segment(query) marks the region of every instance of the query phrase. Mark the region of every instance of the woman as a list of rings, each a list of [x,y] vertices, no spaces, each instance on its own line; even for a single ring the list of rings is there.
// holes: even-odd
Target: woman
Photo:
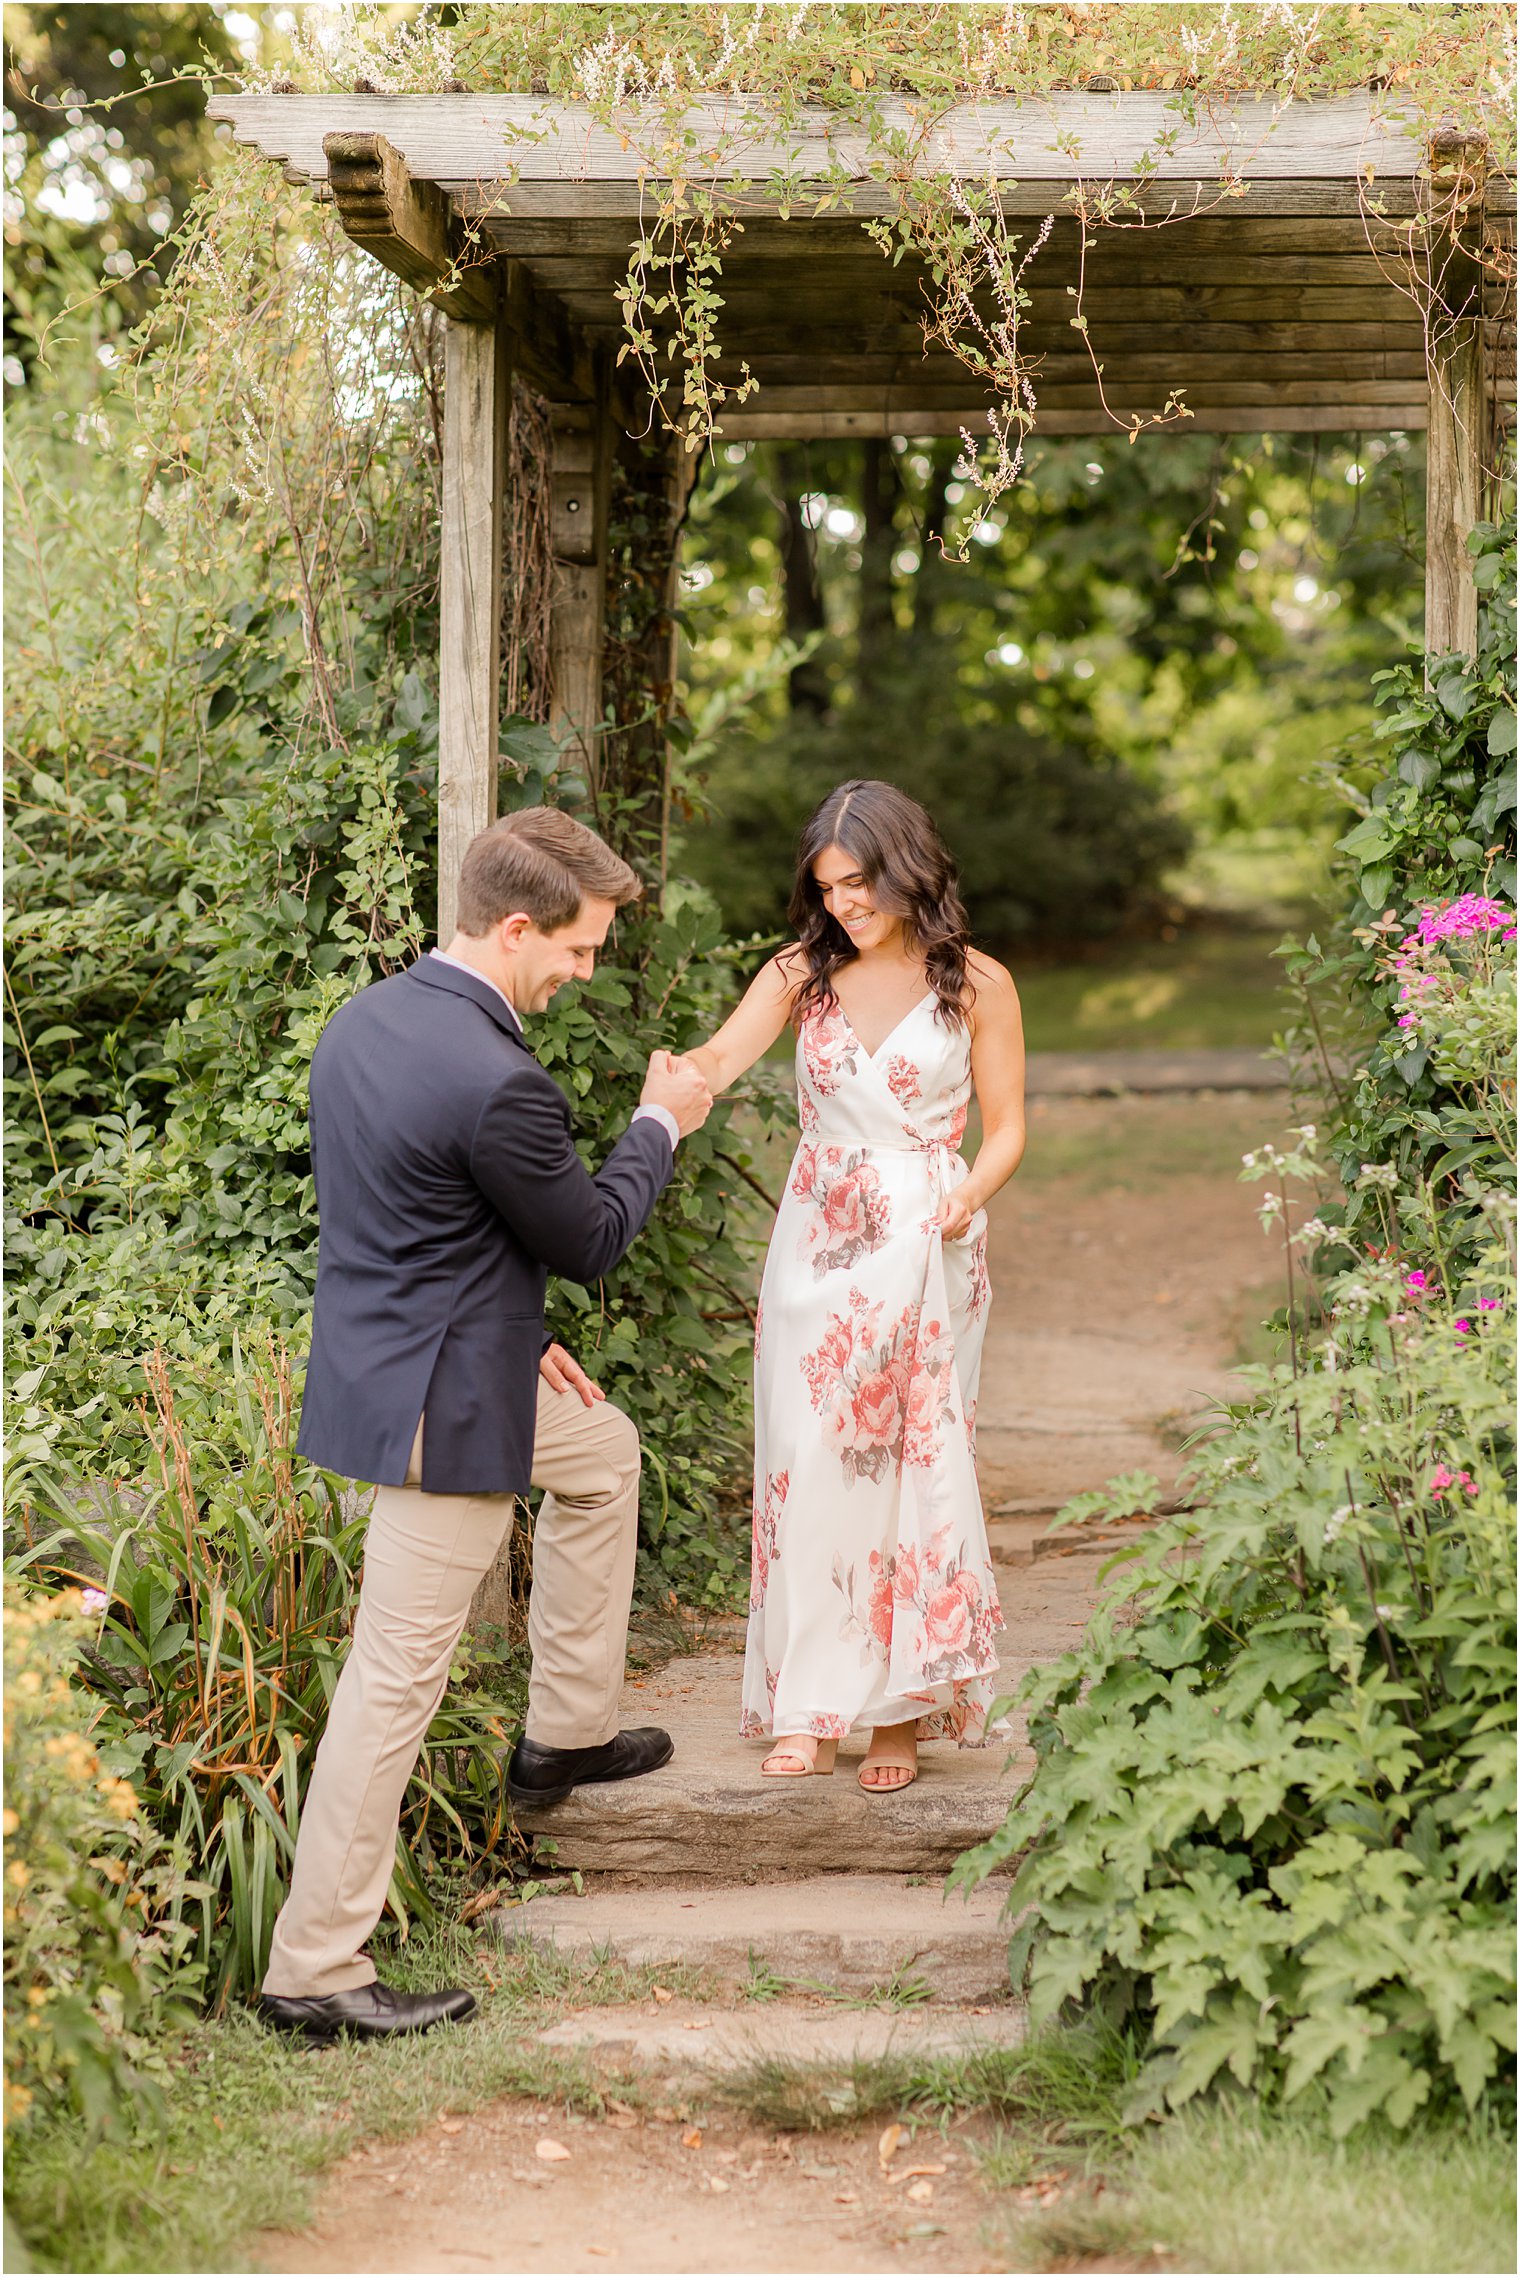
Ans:
[[[985,1205],[1017,1168],[1024,1146],[1022,1030],[1016,989],[1003,967],[970,949],[951,862],[927,813],[885,782],[850,781],[830,794],[803,830],[790,915],[799,938],[764,967],[729,1021],[692,1057],[715,1094],[757,1060],[790,1022],[796,1032],[801,1137],[766,1259],[757,1329],[754,1549],[741,1730],[776,1741],[761,1770],[770,1777],[832,1772],[839,1737],[871,1729],[859,1782],[869,1793],[895,1792],[915,1779],[917,1737],[983,1744],[995,1688],[994,1632],[1002,1625],[974,1466],[973,1427],[988,1296]],[[974,1087],[984,1140],[972,1166],[958,1152]]]

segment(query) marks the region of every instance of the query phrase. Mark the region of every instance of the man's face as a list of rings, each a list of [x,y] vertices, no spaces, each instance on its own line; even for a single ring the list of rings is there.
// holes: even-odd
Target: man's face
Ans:
[[[594,970],[596,955],[605,942],[617,906],[613,902],[589,896],[583,899],[576,917],[559,929],[546,933],[527,922],[516,938],[514,953],[516,984],[512,992],[518,1011],[533,1014],[543,1011],[559,988],[573,980],[589,980]]]

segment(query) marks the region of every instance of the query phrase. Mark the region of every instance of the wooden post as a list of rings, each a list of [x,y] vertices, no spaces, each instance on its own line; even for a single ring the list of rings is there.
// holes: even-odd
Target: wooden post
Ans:
[[[438,793],[438,939],[446,944],[454,931],[457,875],[466,846],[495,817],[497,772],[503,480],[510,376],[505,328],[499,318],[489,322],[448,321],[445,366],[440,603],[440,710]]]
[[[551,539],[554,561],[550,622],[551,728],[557,737],[570,737],[588,783],[595,789],[598,777],[597,725],[603,715],[602,676],[612,438],[607,392],[601,374],[591,402],[552,406],[554,452],[551,491]]]
[[[1449,319],[1438,310],[1432,316],[1433,331],[1429,367],[1429,422],[1427,442],[1427,497],[1425,646],[1428,654],[1476,653],[1478,608],[1466,538],[1480,517],[1488,410],[1484,371],[1483,332],[1481,318]]]

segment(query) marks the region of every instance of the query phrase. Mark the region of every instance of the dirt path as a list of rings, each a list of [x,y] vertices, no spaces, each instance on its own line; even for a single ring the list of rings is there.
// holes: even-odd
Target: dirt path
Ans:
[[[263,2267],[282,2272],[505,2270],[526,2272],[903,2271],[993,2270],[1006,2265],[976,2243],[990,2213],[970,2150],[985,2128],[932,2135],[894,2157],[890,2178],[881,2171],[877,2127],[821,2137],[779,2135],[736,2114],[705,2115],[699,2127],[671,2115],[583,2120],[551,2108],[502,2104],[450,2135],[436,2128],[408,2143],[377,2146],[349,2160],[329,2185],[313,2231],[265,2237],[259,2249]],[[547,2141],[570,2155],[549,2164],[538,2155]],[[932,2164],[943,2171],[909,2179],[910,2167]]]
[[[650,1998],[639,2013],[588,2009],[543,2031],[540,2044],[622,2067],[630,2107],[583,2121],[549,2105],[507,2101],[347,2158],[326,2181],[312,2231],[262,2238],[249,2250],[278,2271],[966,2271],[1042,2264],[1009,2257],[1019,2197],[978,2177],[979,2122],[903,2145],[883,2173],[875,2128],[797,2136],[725,2108],[700,2064],[704,2014]],[[1241,1152],[1275,1131],[1280,1099],[1207,1095],[1035,1100],[1029,1165],[992,1212],[994,1309],[984,1365],[979,1451],[1007,1622],[1002,1658],[1009,1678],[1075,1644],[1096,1593],[1102,1547],[1041,1539],[1058,1504],[1121,1469],[1146,1468],[1172,1480],[1181,1431],[1208,1398],[1224,1394],[1250,1324],[1275,1303],[1274,1261],[1237,1174]],[[541,1900],[507,1930],[574,1955],[611,1949],[645,1965],[684,1957],[711,1971],[730,2040],[746,2012],[734,1987],[757,1965],[784,1975],[792,1952],[838,1988],[835,2000],[782,1998],[765,2008],[766,2044],[832,2061],[871,2057],[919,2024],[1005,2038],[1019,2027],[1015,2004],[988,2007],[987,1944],[998,1936],[995,1905],[939,1934],[919,1918],[951,1857],[1000,1821],[1012,1789],[1006,1754],[931,1751],[916,1788],[868,1803],[845,1774],[778,1793],[756,1780],[757,1749],[736,1739],[737,1639],[731,1633],[703,1652],[631,1678],[624,1705],[629,1721],[666,1723],[678,1740],[673,1766],[633,1787],[586,1791],[553,1817],[557,1862],[593,1876],[587,1897]],[[897,2021],[841,2006],[866,1969],[918,1968],[934,1986],[933,2004]],[[819,1887],[838,1892],[837,1926],[819,1912]],[[1065,2267],[1155,2266],[1073,2259]]]

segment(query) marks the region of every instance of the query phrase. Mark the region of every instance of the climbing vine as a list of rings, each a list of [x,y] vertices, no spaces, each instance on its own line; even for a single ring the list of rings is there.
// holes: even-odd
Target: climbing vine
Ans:
[[[430,15],[398,29],[378,7],[350,10],[338,28],[311,11],[299,34],[301,84],[406,91],[521,92],[581,108],[633,152],[648,200],[618,295],[625,323],[621,359],[635,363],[658,420],[695,453],[760,384],[744,362],[721,373],[724,259],[752,214],[854,214],[888,260],[921,259],[932,287],[923,314],[924,342],[954,354],[990,397],[983,432],[961,431],[969,529],[1018,478],[1039,410],[1039,362],[1023,336],[1028,277],[1059,214],[1078,222],[1081,266],[1069,324],[1090,361],[1104,417],[1131,434],[1192,415],[1179,386],[1147,414],[1111,409],[1085,303],[1086,257],[1100,229],[1153,230],[1250,201],[1240,158],[1206,186],[1181,184],[1170,204],[1159,189],[1162,160],[1219,102],[1256,97],[1270,105],[1261,133],[1287,102],[1367,90],[1375,117],[1395,117],[1426,138],[1432,156],[1417,213],[1394,217],[1370,163],[1359,189],[1369,238],[1431,326],[1438,326],[1454,229],[1466,254],[1508,281],[1513,257],[1486,210],[1484,182],[1512,156],[1512,10],[1489,3],[1449,11],[1389,5],[1157,4],[1135,0],[988,6],[795,4],[488,6],[473,0],[442,25]],[[1062,139],[1073,179],[1052,191],[1051,213],[1010,228],[991,167],[985,180],[950,163],[933,132],[947,106],[973,100],[1029,103],[1068,91],[1162,94],[1162,121],[1122,182],[1086,165],[1079,139]],[[807,164],[787,153],[807,129]]]

